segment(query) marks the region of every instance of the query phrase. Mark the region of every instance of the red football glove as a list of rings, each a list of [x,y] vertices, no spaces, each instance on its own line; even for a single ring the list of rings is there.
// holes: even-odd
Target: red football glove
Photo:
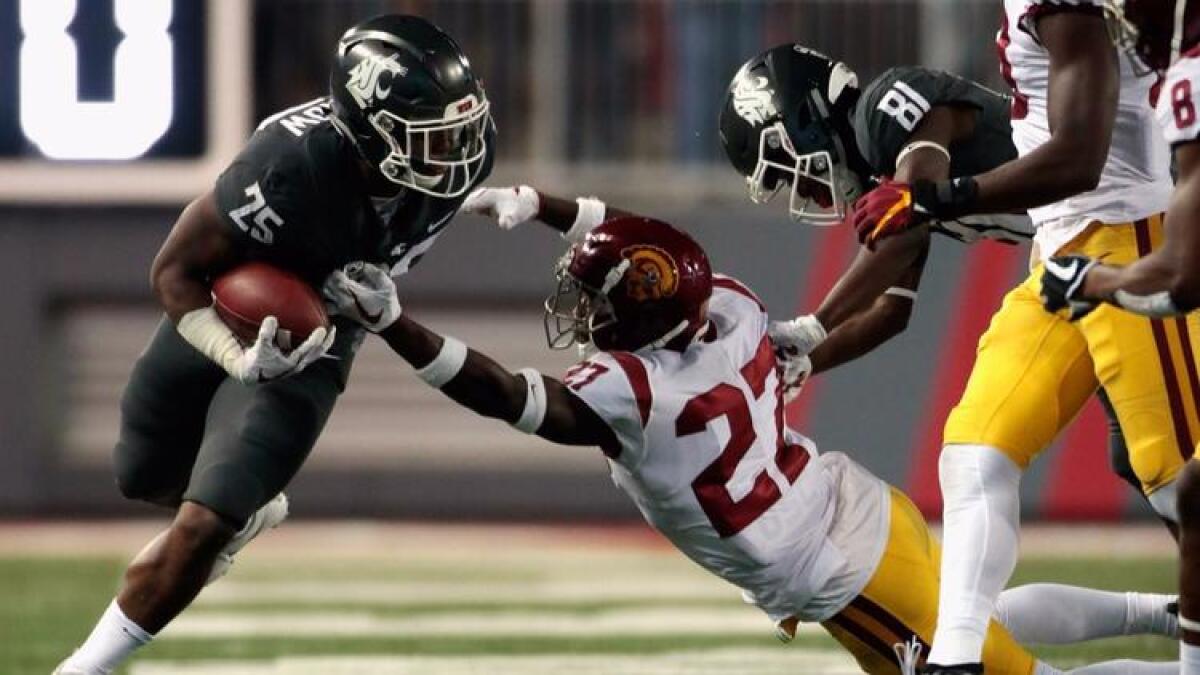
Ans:
[[[859,241],[871,248],[879,239],[902,232],[926,219],[914,213],[911,185],[886,179],[880,185],[860,198],[855,204],[849,217],[856,230]]]

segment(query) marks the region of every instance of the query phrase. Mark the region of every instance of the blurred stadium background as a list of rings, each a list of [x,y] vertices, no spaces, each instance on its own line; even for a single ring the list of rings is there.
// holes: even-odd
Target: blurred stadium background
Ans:
[[[992,40],[1000,3],[989,0],[662,1],[458,0],[427,2],[300,0],[135,2],[143,22],[153,22],[149,5],[172,9],[164,55],[174,66],[157,93],[138,90],[108,118],[65,118],[52,92],[36,82],[68,77],[74,63],[21,58],[38,20],[52,28],[58,11],[78,49],[80,106],[114,99],[117,0],[4,0],[0,12],[0,276],[6,320],[0,370],[11,385],[0,391],[0,513],[15,515],[119,514],[137,508],[119,498],[108,470],[121,388],[157,317],[146,279],[150,260],[183,204],[210,184],[259,119],[324,93],[331,47],[344,27],[378,12],[403,11],[428,15],[458,37],[484,78],[500,129],[495,185],[524,182],[565,195],[592,194],[672,221],[698,234],[719,269],[748,281],[779,316],[814,307],[855,249],[847,230],[795,227],[780,205],[755,208],[721,155],[714,121],[724,87],[741,62],[766,46],[793,39],[847,61],[865,82],[892,64],[923,63],[992,83],[998,79]],[[446,518],[633,518],[634,512],[611,485],[598,455],[562,451],[522,437],[444,404],[377,344],[369,344],[315,454],[292,488],[298,512],[306,514]],[[875,354],[815,383],[792,411],[791,422],[829,449],[848,449],[888,480],[906,488],[931,514],[937,510],[935,462],[942,420],[966,379],[975,343],[998,299],[1025,268],[1025,251],[991,244],[968,249],[945,243],[936,250],[910,331]],[[506,234],[466,216],[401,287],[405,302],[433,325],[461,336],[509,362],[560,372],[571,356],[545,350],[539,313],[562,242],[534,226]],[[1033,517],[1112,520],[1146,514],[1137,496],[1110,476],[1103,425],[1092,408],[1026,478],[1024,504]],[[958,272],[969,261],[984,273],[967,278]]]
[[[0,634],[0,672],[40,672],[84,633],[110,593],[120,566],[116,549],[133,553],[146,525],[124,540],[111,525],[34,532],[27,523],[161,514],[120,499],[109,467],[124,379],[158,317],[146,279],[151,258],[185,202],[208,187],[260,118],[323,94],[333,44],[344,28],[377,12],[411,12],[428,16],[457,37],[484,78],[500,133],[494,186],[522,182],[565,196],[590,194],[685,226],[707,246],[717,268],[749,282],[779,316],[814,307],[854,252],[853,234],[842,228],[803,228],[789,222],[783,204],[755,208],[721,154],[715,129],[719,102],[730,77],[744,60],[776,42],[799,41],[849,63],[864,83],[893,64],[920,64],[954,71],[1001,89],[992,40],[1000,17],[1000,0],[0,0],[0,306],[4,348],[0,354],[0,517],[0,564],[10,590],[61,613],[40,615],[64,635],[40,651],[5,661],[42,622]],[[459,411],[423,385],[379,344],[368,342],[322,440],[290,490],[296,521],[309,517],[615,524],[635,523],[637,514],[610,482],[600,454],[558,449]],[[907,490],[930,515],[939,512],[936,463],[942,420],[966,381],[977,338],[1002,295],[1026,269],[1026,250],[990,244],[970,248],[938,243],[908,332],[873,355],[812,383],[790,411],[790,422],[828,450],[847,450],[881,476]],[[510,364],[561,373],[571,358],[544,348],[540,310],[562,242],[536,225],[505,234],[483,221],[465,216],[400,288],[408,310]],[[1023,486],[1027,519],[1107,522],[1148,520],[1142,499],[1109,472],[1104,421],[1094,404],[1028,474]],[[471,576],[452,556],[373,566],[419,583],[445,569]],[[1109,568],[1093,582],[1122,585],[1134,578],[1170,588],[1168,561],[1145,568]],[[510,543],[536,553],[539,541],[493,535],[463,557],[491,556]],[[145,37],[146,62],[113,59],[122,34]],[[81,572],[63,547],[67,540],[106,561]],[[75,588],[90,601],[75,612],[53,602]],[[1167,536],[1156,530],[1142,539],[1157,542],[1142,554],[1170,552]],[[67,556],[48,568],[20,563],[29,555]],[[157,654],[224,654],[210,643]],[[304,538],[280,557],[294,563],[303,543],[319,550],[320,541]],[[319,672],[385,672],[376,663]],[[1093,556],[1122,549],[1120,540],[1104,541]],[[669,557],[664,579],[687,564]],[[14,610],[0,616],[16,625],[26,614]],[[779,672],[827,672],[781,664]],[[259,646],[249,655],[293,653]],[[435,672],[418,664],[400,672]],[[448,528],[469,539],[479,532]]]

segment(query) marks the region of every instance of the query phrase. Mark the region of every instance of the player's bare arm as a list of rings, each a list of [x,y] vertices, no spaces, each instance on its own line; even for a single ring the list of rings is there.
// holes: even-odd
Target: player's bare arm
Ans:
[[[580,241],[587,232],[605,220],[629,216],[634,214],[609,206],[595,197],[580,197],[573,200],[547,194],[527,185],[497,188],[480,188],[473,192],[463,204],[462,210],[496,219],[501,228],[507,230],[530,220],[537,220],[562,234],[565,239],[574,243]]]
[[[1200,306],[1200,191],[1200,141],[1179,145],[1175,153],[1178,164],[1178,179],[1165,222],[1165,243],[1147,256],[1126,267],[1119,267],[1097,264],[1085,273],[1080,296],[1085,299],[1106,301],[1132,311],[1152,316],[1165,316],[1186,313]]]
[[[978,213],[1012,213],[1048,204],[1096,188],[1107,158],[1119,95],[1119,72],[1116,53],[1110,42],[1103,17],[1092,13],[1069,12],[1051,13],[1034,20],[1039,39],[1049,53],[1050,67],[1047,102],[1050,139],[1032,152],[979,175],[937,181],[917,180],[909,183],[885,184],[875,191],[884,194],[862,198],[871,208],[855,221],[861,239],[872,242],[932,219],[943,219]]]
[[[455,338],[438,335],[401,312],[394,284],[385,271],[367,264],[347,272],[336,271],[325,284],[325,296],[337,306],[340,314],[358,321],[370,330],[378,333],[397,354],[416,368],[418,376],[461,405],[481,415],[505,421],[519,430],[565,445],[615,447],[617,442],[608,426],[561,382],[530,369],[512,373],[489,357],[468,348]],[[378,317],[374,322],[363,317]]]
[[[919,260],[922,264],[929,245],[929,231],[925,228],[918,228],[881,242],[878,246],[861,248],[855,260],[824,299],[814,315],[829,332],[858,313],[872,307],[886,289],[896,285],[901,278],[909,274]],[[915,129],[897,162],[895,179],[904,183],[918,180],[941,180],[949,176],[950,164],[949,148],[958,140],[969,137],[975,126],[975,110],[969,107],[940,105],[932,108]]]
[[[1048,15],[1036,21],[1037,32],[1051,59],[1047,104],[1050,140],[1029,154],[977,177],[978,194],[971,208],[972,212],[1012,212],[1048,204],[1097,187],[1108,154],[1119,92],[1119,71],[1116,52],[1109,39],[1103,16],[1084,13],[1066,12]]]
[[[813,373],[820,373],[863,356],[894,337],[904,332],[911,317],[928,250],[928,240],[926,247],[908,269],[893,286],[882,293],[868,309],[857,314],[837,327],[810,355]]]
[[[906,330],[931,240],[928,228],[916,228],[883,241],[876,247],[864,247],[814,313],[774,325],[770,334],[785,369],[808,368],[789,361],[811,356],[813,372],[821,372],[864,355]],[[949,147],[957,140],[968,137],[975,128],[975,112],[969,107],[940,105],[933,108],[916,128],[897,161],[897,175],[910,180],[921,178],[932,180],[947,177],[950,166]]]
[[[226,370],[235,379],[248,384],[268,381],[299,372],[322,356],[332,345],[336,335],[334,327],[315,329],[304,342],[285,355],[276,344],[277,321],[272,316],[263,321],[256,340],[249,346],[243,345],[212,308],[211,281],[241,260],[240,251],[231,231],[218,214],[214,192],[210,190],[186,206],[151,265],[151,284],[167,316],[175,323],[180,335],[196,349]]]
[[[186,313],[208,306],[211,302],[211,280],[238,262],[239,256],[232,233],[222,220],[217,210],[214,193],[210,190],[189,204],[181,214],[153,261],[150,273],[151,286],[167,315],[177,323]]]

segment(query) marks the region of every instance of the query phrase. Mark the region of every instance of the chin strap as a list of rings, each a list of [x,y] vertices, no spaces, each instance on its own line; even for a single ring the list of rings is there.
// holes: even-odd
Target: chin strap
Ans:
[[[685,332],[689,324],[688,320],[683,320],[675,327],[657,339],[637,351],[639,352],[659,349],[663,348],[673,340]],[[702,325],[701,330],[697,331],[697,335],[703,335],[704,327]]]

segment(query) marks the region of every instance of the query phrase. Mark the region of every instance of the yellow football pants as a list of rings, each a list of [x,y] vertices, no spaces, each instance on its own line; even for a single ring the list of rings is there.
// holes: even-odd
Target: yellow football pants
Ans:
[[[930,533],[922,516],[906,495],[893,487],[891,498],[889,539],[878,568],[863,592],[848,607],[821,625],[855,657],[864,672],[874,675],[898,675],[899,668],[893,645],[917,637],[922,644],[921,663],[927,655],[936,625],[939,589],[940,546]],[[1031,675],[1037,661],[994,619],[989,626],[983,654],[985,669],[989,675]]]
[[[1200,416],[1196,410],[1200,387],[1194,355],[1200,352],[1200,320],[1196,315],[1155,321],[1105,304],[1074,324],[1043,309],[1039,298],[1042,267],[1039,263],[1024,282],[1008,294],[979,343],[976,361],[962,398],[945,423],[944,443],[996,446],[1024,470],[1078,413],[1099,385],[1104,387],[1116,412],[1128,448],[1131,464],[1147,495],[1173,480],[1200,440]],[[1162,217],[1118,225],[1094,224],[1059,252],[1081,254],[1119,265],[1128,264],[1162,244]]]

